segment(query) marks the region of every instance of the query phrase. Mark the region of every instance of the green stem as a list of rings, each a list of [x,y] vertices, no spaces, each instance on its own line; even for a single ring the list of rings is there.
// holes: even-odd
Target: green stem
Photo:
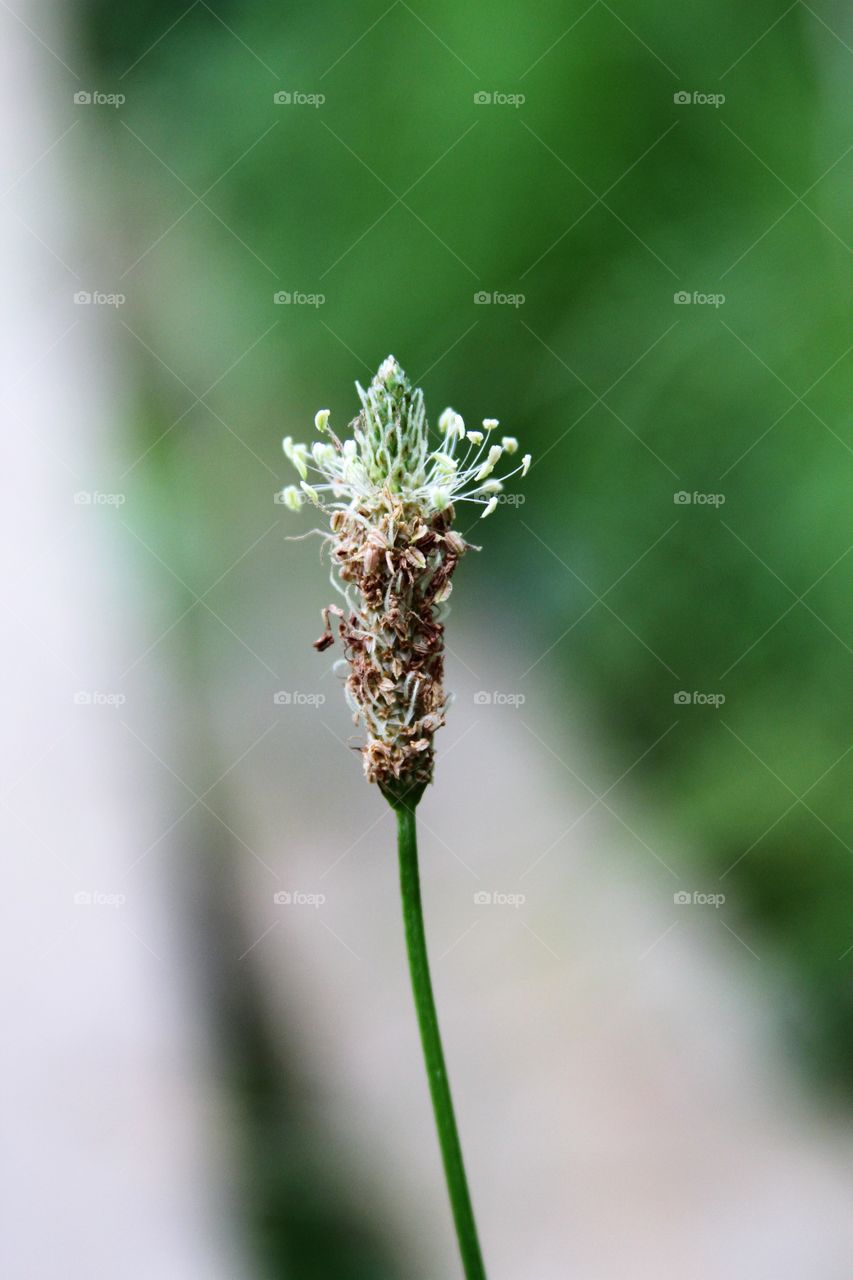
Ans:
[[[486,1280],[486,1276],[469,1193],[443,1053],[430,975],[424,927],[418,864],[415,807],[399,802],[393,804],[397,816],[400,877],[404,923],[411,979],[432,1103],[448,1189],[466,1280]]]

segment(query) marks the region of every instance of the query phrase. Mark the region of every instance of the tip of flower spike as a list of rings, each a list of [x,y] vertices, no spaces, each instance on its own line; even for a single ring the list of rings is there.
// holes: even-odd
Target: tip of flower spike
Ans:
[[[518,473],[526,474],[533,460],[528,454],[502,477],[491,478],[501,458],[520,452],[519,441],[512,435],[497,436],[498,418],[483,418],[481,429],[468,431],[461,415],[449,405],[439,417],[439,447],[432,450],[422,391],[412,387],[396,357],[387,355],[366,389],[356,382],[362,410],[351,425],[351,439],[339,439],[331,427],[329,409],[318,410],[313,420],[321,439],[308,446],[287,435],[283,442],[284,452],[298,473],[299,488],[292,484],[279,500],[295,510],[308,498],[324,511],[327,493],[330,506],[368,513],[367,517],[403,502],[420,508],[424,518],[454,508],[459,501],[474,500],[491,513],[490,499],[501,493],[503,482]],[[314,489],[309,482],[315,469],[324,483]]]
[[[373,384],[378,384],[392,394],[410,391],[411,387],[408,379],[402,367],[393,355],[389,355],[381,364],[373,380]]]

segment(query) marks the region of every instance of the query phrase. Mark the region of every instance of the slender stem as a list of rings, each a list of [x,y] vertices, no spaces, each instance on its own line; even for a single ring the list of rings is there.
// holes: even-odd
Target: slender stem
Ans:
[[[466,1177],[442,1047],[429,969],[419,878],[415,808],[399,801],[394,807],[397,816],[400,877],[404,924],[412,985],[430,1091],[447,1184],[466,1280],[487,1280],[485,1272]]]

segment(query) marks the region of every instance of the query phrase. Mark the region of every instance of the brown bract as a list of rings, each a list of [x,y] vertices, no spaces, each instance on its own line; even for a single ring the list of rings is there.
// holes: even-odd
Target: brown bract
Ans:
[[[355,723],[364,722],[368,738],[362,749],[366,778],[385,787],[420,789],[432,780],[434,764],[433,734],[444,724],[446,697],[443,685],[444,627],[439,619],[440,607],[451,593],[451,576],[469,544],[451,529],[453,507],[426,516],[418,506],[401,502],[385,492],[386,506],[378,510],[337,510],[331,518],[331,555],[351,606],[348,611],[332,606],[323,611],[326,630],[314,646],[321,651],[333,643],[332,616],[336,617],[349,668],[346,688]]]

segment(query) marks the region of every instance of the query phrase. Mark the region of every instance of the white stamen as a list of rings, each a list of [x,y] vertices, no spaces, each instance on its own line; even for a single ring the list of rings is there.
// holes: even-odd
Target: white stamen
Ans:
[[[486,478],[493,470],[503,451],[501,446],[491,446],[486,460],[475,475],[475,480],[480,481]]]

